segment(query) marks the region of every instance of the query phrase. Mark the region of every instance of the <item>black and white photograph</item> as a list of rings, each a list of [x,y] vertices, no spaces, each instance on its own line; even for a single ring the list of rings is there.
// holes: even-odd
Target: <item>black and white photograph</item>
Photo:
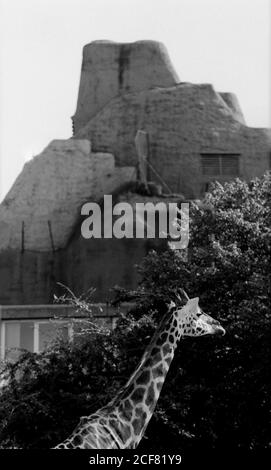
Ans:
[[[3,470],[21,462],[27,469],[76,464],[80,469],[103,466],[115,468],[138,465],[191,467],[192,463],[245,466],[257,456],[270,458],[271,444],[271,257],[271,2],[265,0],[0,0],[0,437],[0,464]]]

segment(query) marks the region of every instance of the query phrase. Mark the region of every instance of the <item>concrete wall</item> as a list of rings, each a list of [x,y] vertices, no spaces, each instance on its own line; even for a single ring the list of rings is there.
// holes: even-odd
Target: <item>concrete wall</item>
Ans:
[[[54,252],[32,252],[26,251],[22,253],[18,250],[9,249],[4,251],[0,252],[0,304],[6,305],[23,304],[34,304],[49,303],[53,301],[53,294],[59,292],[56,283],[58,279],[58,260]]]
[[[106,301],[113,296],[109,290],[117,284],[130,290],[136,287],[138,280],[136,265],[140,263],[142,259],[151,248],[163,249],[165,240],[129,239],[84,239],[81,234],[81,222],[86,218],[80,215],[76,226],[65,247],[56,251],[38,252],[26,250],[23,254],[18,250],[10,249],[0,252],[0,304],[6,305],[23,304],[43,304],[52,303],[54,295],[63,295],[63,289],[56,283],[60,282],[70,288],[77,296],[87,292],[89,288],[94,287],[96,291],[93,297],[93,301]],[[120,195],[115,200],[129,200],[129,196]],[[142,201],[141,196],[135,195],[131,199]]]
[[[173,192],[180,192],[189,198],[199,198],[202,194],[202,186],[205,180],[202,174],[201,163],[201,153],[240,153],[240,176],[246,179],[261,175],[269,168],[269,158],[271,147],[271,130],[250,128],[243,124],[240,117],[236,118],[237,103],[234,111],[214,89],[211,85],[180,84],[169,88],[158,88],[135,93],[131,93],[113,99],[73,137],[83,139],[91,139],[93,150],[97,151],[112,152],[115,156],[117,165],[134,165],[137,160],[134,138],[138,129],[146,131],[148,135],[149,151],[149,159],[152,165],[162,177]],[[150,172],[151,179],[157,178]]]
[[[42,253],[34,252],[27,252],[23,254],[15,250],[11,250],[0,253],[0,303],[4,305],[15,304],[29,304],[52,303],[54,294],[59,295],[64,291],[56,283],[60,282],[72,289],[76,295],[80,295],[92,287],[97,288],[93,299],[99,301],[106,301],[110,296],[109,289],[118,284],[127,288],[135,288],[137,281],[137,275],[135,265],[139,263],[147,252],[148,244],[145,240],[119,240],[113,239],[85,240],[78,235],[66,248],[53,253],[47,252]]]

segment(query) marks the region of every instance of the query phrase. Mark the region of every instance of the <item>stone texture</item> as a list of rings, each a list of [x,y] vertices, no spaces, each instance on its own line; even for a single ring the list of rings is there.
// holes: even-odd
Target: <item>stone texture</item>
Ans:
[[[232,110],[218,92],[209,84],[195,85],[186,83],[167,88],[157,88],[119,96],[111,101],[76,134],[73,138],[90,139],[94,150],[113,153],[116,158],[116,164],[120,166],[135,165],[137,161],[137,155],[134,141],[137,130],[141,129],[148,133],[148,149],[149,161],[165,182],[165,191],[168,185],[172,192],[180,192],[189,198],[198,198],[202,196],[202,187],[205,181],[202,175],[201,162],[201,153],[240,153],[240,176],[246,179],[261,175],[269,168],[269,157],[271,146],[271,129],[249,128],[236,118],[236,110]],[[157,180],[156,176],[149,169],[149,179]]]
[[[245,125],[246,124],[245,119],[238,100],[236,95],[233,93],[220,92],[222,93],[219,93],[222,98],[231,110],[234,117],[236,119],[241,123]]]
[[[148,148],[148,136],[146,132],[139,130],[138,129],[135,139],[135,145],[137,153],[138,159],[138,177],[139,181],[143,184],[144,188],[147,190],[148,185],[147,178],[147,170]]]
[[[113,98],[122,93],[134,92],[159,86],[166,87],[174,85],[180,81],[170,61],[167,51],[163,44],[155,41],[139,41],[132,43],[118,43],[107,41],[95,41],[85,46],[83,50],[83,57],[77,107],[73,120],[74,130],[75,133],[89,121],[94,116]]]
[[[81,223],[87,217],[79,215],[66,246],[55,251],[26,251],[22,253],[17,249],[7,249],[0,252],[0,305],[53,303],[53,295],[63,295],[63,290],[56,282],[60,282],[67,286],[78,296],[87,291],[91,287],[96,288],[92,301],[108,301],[112,296],[111,288],[117,285],[130,289],[136,288],[138,277],[136,266],[140,263],[150,249],[162,249],[165,245],[164,239],[96,239],[86,239],[81,236]],[[151,198],[124,191],[114,197],[115,202],[130,202],[134,208],[137,202],[144,202],[149,201],[155,204],[160,200],[156,197]],[[170,203],[177,199],[171,198]]]
[[[9,248],[18,249],[46,251],[63,247],[67,242],[79,217],[82,204],[89,200],[97,200],[105,193],[110,193],[115,189],[133,178],[134,168],[115,168],[114,156],[110,154],[98,153],[100,154],[91,153],[91,146],[89,140],[70,140],[55,140],[48,145],[43,152],[25,165],[23,170],[0,206],[0,224],[1,230],[0,251]],[[24,242],[22,238],[22,229],[24,223]]]

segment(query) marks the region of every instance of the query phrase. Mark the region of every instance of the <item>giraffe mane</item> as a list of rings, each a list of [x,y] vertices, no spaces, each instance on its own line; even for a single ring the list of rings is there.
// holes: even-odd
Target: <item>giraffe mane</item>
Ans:
[[[165,312],[159,324],[159,328],[155,330],[155,331],[150,342],[147,346],[140,360],[131,376],[130,376],[128,381],[120,388],[114,398],[106,405],[102,408],[108,409],[106,408],[114,406],[117,401],[122,398],[122,396],[126,391],[129,386],[133,381],[135,377],[139,371],[148,354],[156,343],[156,341],[161,333],[162,329],[165,327],[167,322],[169,322],[172,316],[168,311],[166,312]]]

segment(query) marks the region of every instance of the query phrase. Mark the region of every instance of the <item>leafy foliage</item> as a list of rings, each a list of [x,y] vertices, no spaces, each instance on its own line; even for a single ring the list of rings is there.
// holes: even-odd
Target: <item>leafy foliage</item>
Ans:
[[[187,264],[175,251],[168,251],[162,254],[150,253],[145,259],[141,268],[141,290],[151,292],[149,299],[150,304],[161,296],[165,298],[180,284],[191,296],[199,296],[202,308],[221,321],[228,333],[222,339],[209,338],[192,341],[184,341],[178,351],[158,407],[165,419],[167,428],[175,429],[169,440],[176,446],[179,433],[183,447],[197,444],[215,447],[268,448],[271,444],[271,385],[270,362],[271,355],[270,298],[270,237],[271,231],[270,174],[248,183],[239,180],[223,185],[216,182],[201,206],[194,205],[191,209],[189,251]],[[148,436],[157,436],[154,431],[159,414],[157,413],[148,430]]]
[[[271,376],[270,371],[271,337],[269,301],[270,297],[270,279],[269,274],[271,218],[270,197],[270,174],[248,183],[239,180],[223,185],[216,183],[201,205],[192,203],[190,209],[190,238],[188,256],[169,249],[162,253],[150,252],[139,268],[141,279],[137,291],[129,292],[119,291],[119,299],[136,298],[136,307],[128,317],[121,317],[115,330],[87,328],[84,334],[78,334],[72,343],[59,340],[51,348],[39,355],[26,353],[15,363],[6,365],[5,373],[10,377],[9,385],[5,387],[0,395],[0,441],[2,447],[47,448],[66,438],[78,421],[79,416],[91,413],[110,400],[133,370],[169,301],[178,287],[183,287],[191,297],[198,296],[202,308],[221,321],[227,332],[223,338],[210,337],[184,340],[180,344],[161,395],[158,406],[141,445],[141,449],[195,449],[199,446],[257,449],[270,448],[271,412]]]

